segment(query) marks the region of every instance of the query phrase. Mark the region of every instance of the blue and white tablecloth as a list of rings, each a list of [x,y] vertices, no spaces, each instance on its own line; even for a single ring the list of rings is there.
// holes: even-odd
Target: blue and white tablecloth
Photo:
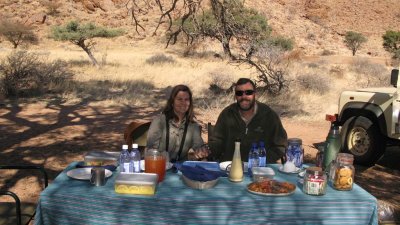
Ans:
[[[75,180],[68,177],[65,172],[75,167],[76,163],[71,163],[41,194],[34,221],[36,225],[45,224],[97,224],[101,225],[110,224],[342,224],[378,224],[377,209],[377,199],[356,184],[352,191],[337,191],[329,187],[325,196],[311,196],[303,193],[297,175],[284,174],[277,171],[278,165],[270,165],[276,172],[275,179],[288,181],[297,184],[296,192],[290,196],[280,197],[260,196],[248,192],[246,186],[252,181],[247,176],[242,183],[232,183],[226,178],[221,178],[215,188],[204,190],[195,190],[188,187],[183,184],[179,175],[168,171],[164,181],[158,185],[155,196],[123,195],[114,192],[114,182],[117,172],[107,180],[106,185],[101,187],[92,186],[88,181]]]

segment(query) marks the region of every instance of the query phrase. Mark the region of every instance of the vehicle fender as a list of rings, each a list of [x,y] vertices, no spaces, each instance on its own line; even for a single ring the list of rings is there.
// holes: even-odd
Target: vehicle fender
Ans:
[[[341,126],[346,122],[349,118],[357,116],[363,116],[368,118],[372,120],[373,123],[378,123],[379,127],[381,133],[387,136],[387,130],[386,121],[384,115],[384,113],[381,108],[377,105],[372,103],[358,102],[350,102],[345,104],[341,110],[340,114],[338,115],[338,119],[337,124]]]

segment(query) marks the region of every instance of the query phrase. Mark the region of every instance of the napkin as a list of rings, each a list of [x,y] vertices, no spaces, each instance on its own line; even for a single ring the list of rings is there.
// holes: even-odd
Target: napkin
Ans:
[[[84,165],[84,162],[79,162],[76,166],[76,168],[89,168],[98,167],[102,167],[111,171],[115,171],[117,167],[113,165],[96,166],[90,166]]]
[[[214,171],[208,170],[198,165],[194,166],[189,166],[176,163],[175,166],[178,170],[180,170],[183,175],[188,178],[192,180],[206,182],[204,181],[209,181],[214,180],[222,176],[227,176],[227,174],[221,171]]]

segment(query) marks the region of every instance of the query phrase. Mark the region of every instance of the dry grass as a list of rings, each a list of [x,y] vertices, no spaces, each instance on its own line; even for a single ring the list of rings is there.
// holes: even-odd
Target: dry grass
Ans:
[[[172,86],[179,84],[186,84],[191,88],[194,94],[199,119],[204,117],[204,121],[215,122],[219,113],[224,107],[233,102],[233,93],[225,93],[215,95],[209,88],[212,83],[223,89],[227,89],[240,77],[249,77],[255,80],[256,72],[248,67],[231,65],[226,59],[217,58],[212,54],[202,55],[201,51],[221,54],[214,49],[219,49],[219,45],[206,45],[196,49],[197,53],[188,58],[183,55],[184,48],[178,45],[167,49],[153,40],[149,40],[130,45],[119,45],[114,42],[100,41],[94,52],[95,57],[103,63],[100,69],[92,66],[86,54],[78,48],[67,43],[51,43],[48,48],[42,46],[31,50],[36,53],[47,56],[51,59],[61,59],[67,61],[74,72],[76,82],[69,92],[63,93],[62,97],[72,102],[82,101],[91,102],[90,104],[140,106],[152,107],[158,109],[163,107],[169,91]],[[346,88],[351,89],[357,88],[354,79],[361,79],[359,83],[368,76],[356,76],[354,71],[362,68],[372,75],[376,70],[383,74],[386,66],[381,63],[345,61],[334,56],[315,57],[310,60],[299,55],[290,67],[289,80],[291,80],[290,89],[280,96],[273,97],[260,93],[259,100],[270,105],[283,116],[298,120],[322,120],[327,113],[335,113],[337,109],[337,103],[340,92]],[[148,64],[146,60],[158,55],[164,55],[173,58],[174,63]],[[298,78],[311,73],[315,80],[308,80],[308,85],[298,86]],[[0,58],[7,54],[7,50],[0,53]],[[327,87],[318,86],[322,81]],[[389,77],[388,71],[381,76]],[[193,57],[197,54],[203,57]],[[365,69],[367,64],[369,69]]]

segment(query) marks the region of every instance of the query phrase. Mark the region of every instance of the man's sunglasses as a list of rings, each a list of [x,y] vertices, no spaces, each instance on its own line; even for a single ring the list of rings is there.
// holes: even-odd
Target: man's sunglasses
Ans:
[[[235,95],[238,96],[242,96],[243,94],[248,95],[253,95],[255,91],[253,90],[247,90],[243,91],[240,90],[236,91],[235,90]]]

